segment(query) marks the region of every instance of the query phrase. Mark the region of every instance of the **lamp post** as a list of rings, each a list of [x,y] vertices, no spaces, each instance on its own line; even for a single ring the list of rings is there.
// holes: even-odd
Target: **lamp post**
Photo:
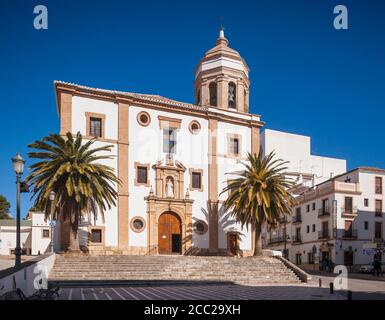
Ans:
[[[18,152],[14,158],[12,158],[13,166],[13,168],[16,174],[16,182],[17,188],[16,192],[17,200],[17,204],[16,227],[16,238],[15,259],[15,266],[16,268],[20,267],[21,263],[21,257],[20,234],[20,195],[21,175],[23,174],[25,161],[21,156]]]
[[[49,195],[49,199],[51,202],[51,217],[50,222],[51,230],[50,239],[51,237],[50,246],[50,252],[52,253],[54,251],[53,246],[54,245],[53,242],[54,218],[54,203],[55,197],[56,195],[54,191],[51,191]]]

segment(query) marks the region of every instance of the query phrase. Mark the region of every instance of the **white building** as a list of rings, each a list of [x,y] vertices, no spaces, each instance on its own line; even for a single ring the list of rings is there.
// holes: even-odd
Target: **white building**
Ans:
[[[335,264],[352,265],[359,265],[372,263],[376,253],[381,260],[383,252],[384,226],[384,192],[385,170],[375,168],[359,167],[315,186],[297,197],[298,205],[294,208],[291,216],[276,229],[266,232],[263,236],[264,247],[284,251],[285,245],[287,250],[286,254],[291,261],[305,268],[317,268],[325,256]]]
[[[297,187],[293,190],[296,194],[304,191],[308,188],[325,181],[332,177],[346,172],[346,160],[320,156],[311,154],[311,138],[307,136],[283,132],[269,129],[265,129],[261,134],[261,145],[264,155],[274,151],[276,155],[276,157],[288,162],[286,165],[288,167],[287,172],[288,176],[295,180]]]
[[[222,30],[214,48],[207,52],[196,67],[194,84],[195,104],[183,103],[159,96],[92,88],[79,85],[56,81],[55,88],[61,125],[60,134],[80,132],[86,139],[97,137],[96,146],[111,144],[113,159],[103,162],[113,168],[122,183],[117,189],[119,194],[117,206],[106,212],[104,217],[91,215],[83,218],[79,234],[82,246],[95,253],[153,254],[202,253],[239,253],[245,255],[253,253],[253,244],[251,231],[244,230],[221,212],[220,203],[227,195],[219,195],[230,177],[226,174],[242,168],[238,160],[245,159],[246,152],[258,153],[260,141],[259,131],[263,124],[259,115],[249,114],[249,68],[239,53],[229,47]],[[59,228],[62,232],[60,244],[64,249],[68,244],[69,221],[62,221]]]
[[[44,221],[44,214],[39,212],[30,212],[25,220],[21,220],[21,242],[22,254],[29,255],[33,255],[44,254],[50,250],[51,234],[51,227],[48,221]],[[16,220],[7,219],[3,220],[0,220],[0,255],[9,255],[14,254],[14,250],[16,246]]]

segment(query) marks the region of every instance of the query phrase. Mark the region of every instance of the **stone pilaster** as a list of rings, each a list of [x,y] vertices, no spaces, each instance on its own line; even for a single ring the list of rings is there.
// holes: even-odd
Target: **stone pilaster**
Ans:
[[[237,104],[237,111],[240,112],[245,112],[245,106],[244,91],[245,89],[244,84],[242,80],[238,80],[237,83],[237,98],[236,96]]]
[[[207,106],[209,103],[209,92],[208,83],[207,79],[202,79],[201,86],[201,106]]]
[[[118,110],[118,176],[122,183],[118,187],[118,245],[120,249],[128,248],[129,239],[128,238],[129,223],[128,218],[129,211],[128,176],[128,160],[129,152],[128,148],[129,142],[129,105],[125,103],[119,103]]]
[[[217,136],[218,120],[210,118],[209,121],[209,140],[208,144],[209,148],[208,179],[208,194],[209,198],[208,202],[209,224],[209,251],[213,253],[218,252],[218,174],[217,151]]]
[[[228,109],[228,82],[226,77],[224,76],[219,76],[217,79],[217,104],[219,109]]]
[[[72,132],[72,94],[67,92],[60,92],[59,101],[60,123],[60,134],[63,135],[67,134],[67,132]]]

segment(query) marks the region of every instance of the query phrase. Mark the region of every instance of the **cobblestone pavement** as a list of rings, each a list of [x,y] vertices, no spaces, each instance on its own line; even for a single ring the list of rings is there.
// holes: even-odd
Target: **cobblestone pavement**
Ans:
[[[84,288],[80,287],[68,288],[61,288],[60,293],[59,300],[341,300],[346,299],[342,295],[336,294],[330,294],[328,288],[318,288],[314,286],[304,285],[274,285],[244,286],[232,284],[220,285],[172,285],[150,286],[127,286],[105,287],[90,287]]]

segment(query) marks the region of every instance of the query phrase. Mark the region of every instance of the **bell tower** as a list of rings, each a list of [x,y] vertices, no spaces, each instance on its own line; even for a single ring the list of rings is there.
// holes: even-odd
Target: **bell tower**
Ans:
[[[223,27],[220,31],[215,47],[206,52],[204,56],[200,61],[195,70],[195,79],[194,83],[195,103],[198,105],[230,110],[245,113],[249,113],[249,69],[245,61],[238,52],[232,49],[228,46],[229,42],[225,37]]]

